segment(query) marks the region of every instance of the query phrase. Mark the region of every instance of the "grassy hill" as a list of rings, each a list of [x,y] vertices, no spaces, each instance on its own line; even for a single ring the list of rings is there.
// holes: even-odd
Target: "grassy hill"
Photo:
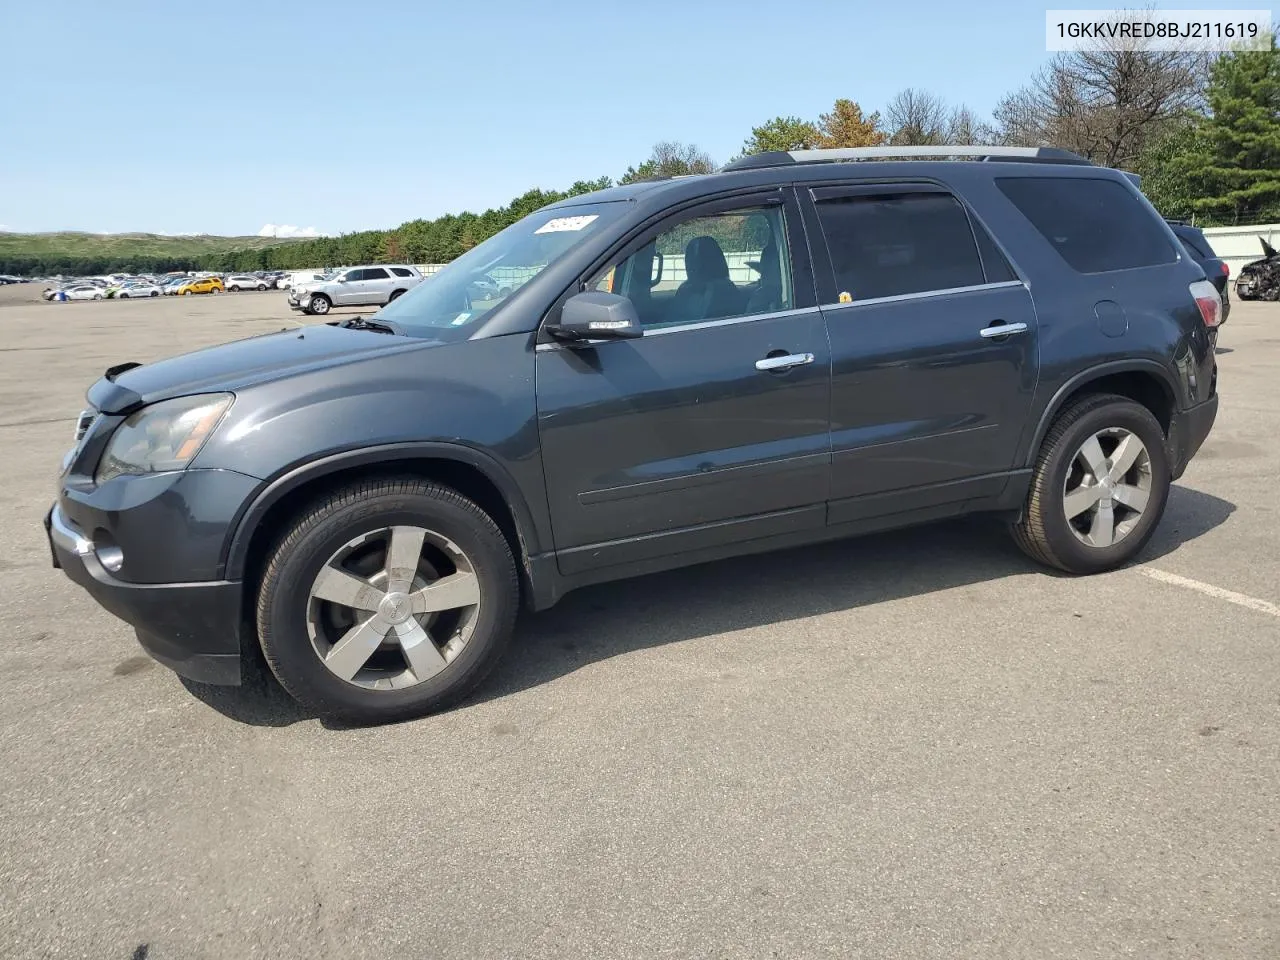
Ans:
[[[222,236],[200,235],[173,236],[143,233],[95,234],[79,232],[25,233],[0,232],[0,273],[99,272],[111,270],[182,268],[208,262],[210,257],[295,243],[296,240],[254,236]]]
[[[233,237],[205,235],[173,236],[143,233],[95,234],[81,232],[19,233],[0,232],[0,259],[7,256],[58,257],[195,257],[206,254],[258,248],[292,242],[272,237],[244,236]]]

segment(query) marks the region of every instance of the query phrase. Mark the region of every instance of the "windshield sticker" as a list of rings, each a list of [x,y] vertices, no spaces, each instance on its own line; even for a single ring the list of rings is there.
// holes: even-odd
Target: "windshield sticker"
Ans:
[[[472,313],[468,311],[464,311],[456,316],[455,318],[451,323],[452,326],[461,326],[468,322],[472,315]]]
[[[581,215],[566,217],[554,218],[534,231],[535,234],[540,234],[556,232],[573,232],[582,230],[592,222],[597,219],[599,215]]]

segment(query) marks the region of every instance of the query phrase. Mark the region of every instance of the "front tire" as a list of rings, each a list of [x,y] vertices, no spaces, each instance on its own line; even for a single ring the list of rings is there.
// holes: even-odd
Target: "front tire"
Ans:
[[[331,302],[326,296],[321,294],[312,297],[307,308],[308,312],[314,315],[324,315],[328,314],[332,306]]]
[[[271,669],[288,692],[317,715],[360,723],[402,721],[447,707],[467,695],[495,666],[513,629],[520,596],[516,569],[508,544],[494,521],[477,505],[450,488],[415,478],[364,480],[341,489],[308,507],[275,545],[259,588],[256,617],[261,645]]]
[[[241,288],[237,285],[233,285],[227,288],[230,292],[239,292]]]
[[[1171,476],[1164,431],[1150,410],[1122,396],[1100,394],[1083,397],[1058,416],[1042,443],[1022,516],[1012,529],[1016,543],[1033,560],[1071,573],[1088,574],[1113,569],[1131,561],[1151,538],[1166,505]]]

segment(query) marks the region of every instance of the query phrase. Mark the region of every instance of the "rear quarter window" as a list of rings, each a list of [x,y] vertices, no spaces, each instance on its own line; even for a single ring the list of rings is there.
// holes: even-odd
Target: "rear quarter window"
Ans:
[[[1113,180],[1098,178],[1020,177],[1016,178],[997,178],[997,186],[1074,270],[1083,273],[1097,273],[1146,267],[1175,262],[1177,255],[1160,223],[1128,188]]]
[[[412,277],[412,272],[406,268],[396,267],[392,267],[392,272],[399,277]]]

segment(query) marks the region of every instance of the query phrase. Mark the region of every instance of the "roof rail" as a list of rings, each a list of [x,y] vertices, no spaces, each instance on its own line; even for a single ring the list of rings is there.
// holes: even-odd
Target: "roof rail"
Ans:
[[[909,159],[945,159],[964,158],[985,161],[1015,161],[1091,165],[1088,159],[1070,151],[1052,147],[1012,147],[957,145],[933,146],[891,146],[783,151],[771,151],[739,158],[721,168],[726,171],[779,166],[798,163]]]

